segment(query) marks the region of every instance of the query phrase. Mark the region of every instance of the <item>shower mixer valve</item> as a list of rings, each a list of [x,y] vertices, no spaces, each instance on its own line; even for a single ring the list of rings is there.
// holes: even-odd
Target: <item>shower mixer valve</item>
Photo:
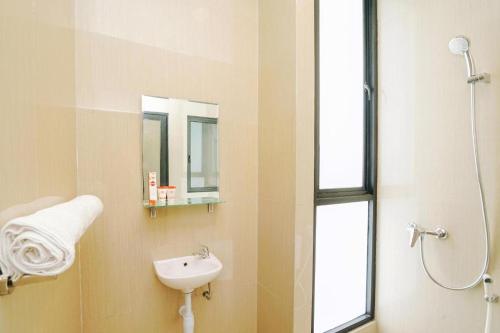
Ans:
[[[408,229],[410,233],[410,241],[409,243],[410,247],[414,247],[417,241],[418,240],[425,235],[430,235],[442,240],[447,238],[448,234],[447,230],[442,227],[439,226],[434,229],[434,231],[428,231],[414,223],[412,223],[408,225]]]

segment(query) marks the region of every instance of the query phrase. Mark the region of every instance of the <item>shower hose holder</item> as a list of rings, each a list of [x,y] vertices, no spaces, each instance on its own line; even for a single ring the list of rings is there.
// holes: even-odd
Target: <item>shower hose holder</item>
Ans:
[[[467,78],[467,83],[473,83],[481,81],[485,83],[490,83],[491,81],[491,77],[489,73],[482,73],[478,74],[472,75]]]

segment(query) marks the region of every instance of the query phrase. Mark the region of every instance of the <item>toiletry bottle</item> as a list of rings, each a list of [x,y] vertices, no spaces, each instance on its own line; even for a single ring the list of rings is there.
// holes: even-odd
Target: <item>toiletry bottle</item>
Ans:
[[[148,180],[149,188],[149,205],[153,205],[152,206],[156,205],[158,199],[157,186],[157,177],[156,172],[149,172],[149,182]]]

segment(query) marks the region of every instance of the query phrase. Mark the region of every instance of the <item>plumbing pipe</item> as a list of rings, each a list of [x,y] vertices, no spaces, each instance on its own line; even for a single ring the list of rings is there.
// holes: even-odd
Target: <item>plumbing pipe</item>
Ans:
[[[188,292],[190,293],[184,293],[184,296],[185,304],[181,306],[179,310],[179,314],[183,317],[183,332],[186,333],[194,333],[194,316],[192,311],[192,307],[191,300],[192,292]]]

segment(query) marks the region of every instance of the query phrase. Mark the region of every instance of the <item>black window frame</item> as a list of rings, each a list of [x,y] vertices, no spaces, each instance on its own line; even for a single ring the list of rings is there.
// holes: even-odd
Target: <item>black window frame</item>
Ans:
[[[319,135],[320,125],[320,90],[319,45],[320,35],[319,22],[320,0],[315,0],[315,117],[315,152],[314,185],[314,244],[313,283],[311,333],[341,333],[348,332],[375,319],[375,283],[376,261],[376,217],[377,195],[377,4],[376,0],[363,0],[364,46],[364,154],[364,165],[363,186],[354,188],[320,189],[319,184],[320,139]],[[314,311],[316,248],[316,211],[318,206],[345,203],[368,201],[367,268],[366,313],[348,322],[324,332],[314,332]],[[337,32],[332,32],[333,39]]]
[[[191,123],[195,122],[198,123],[214,124],[218,126],[218,118],[209,117],[193,116],[188,116],[187,119],[187,192],[190,193],[213,192],[219,192],[219,186],[195,187],[191,187],[191,177],[192,173],[191,168]],[[217,136],[218,134],[218,128],[217,130]]]
[[[143,112],[143,119],[151,120],[160,121],[161,132],[160,153],[160,186],[165,186],[169,185],[169,171],[168,148],[169,145],[168,140],[168,113],[148,112]],[[147,178],[145,182],[147,185]]]

